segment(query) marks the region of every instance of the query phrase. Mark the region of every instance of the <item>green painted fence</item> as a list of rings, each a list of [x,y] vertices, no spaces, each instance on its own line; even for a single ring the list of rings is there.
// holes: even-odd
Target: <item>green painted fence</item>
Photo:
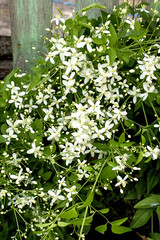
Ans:
[[[43,37],[45,36],[47,37],[48,32],[44,29],[51,28],[52,10],[52,0],[10,0],[9,4],[10,4],[11,23],[11,27],[13,56],[13,63],[14,67],[18,67],[23,70],[29,69],[32,64],[33,59],[37,57],[38,54],[44,52],[43,45]],[[24,62],[27,60],[29,63]],[[35,47],[36,49],[32,48]]]

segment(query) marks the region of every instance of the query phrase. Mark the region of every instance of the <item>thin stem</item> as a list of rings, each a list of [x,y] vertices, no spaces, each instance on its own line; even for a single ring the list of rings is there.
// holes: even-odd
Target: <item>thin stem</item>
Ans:
[[[151,232],[152,234],[154,232],[154,228],[153,230],[154,226],[154,222],[153,215],[152,213],[151,220]]]
[[[81,240],[81,237],[82,235],[85,222],[88,210],[88,206],[87,205],[85,212],[82,224],[80,231],[78,240]]]

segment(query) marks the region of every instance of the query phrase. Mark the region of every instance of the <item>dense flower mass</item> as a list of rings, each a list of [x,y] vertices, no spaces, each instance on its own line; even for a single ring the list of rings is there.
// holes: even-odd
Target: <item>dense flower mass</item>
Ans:
[[[156,35],[160,28],[151,29],[153,21],[158,22],[159,20],[154,9],[151,19],[152,24],[141,21],[144,14],[150,14],[140,6],[134,10],[136,14],[132,20],[129,14],[133,9],[129,4],[125,4],[110,14],[102,12],[103,18],[98,20],[90,20],[84,15],[77,14],[74,18],[64,19],[58,16],[53,19],[59,27],[59,32],[53,32],[53,37],[49,41],[49,50],[45,58],[40,58],[36,67],[32,68],[32,73],[22,73],[16,69],[0,85],[2,95],[0,109],[2,116],[1,121],[0,150],[1,158],[0,162],[1,170],[1,176],[0,201],[2,214],[8,214],[13,211],[15,219],[19,218],[23,226],[20,230],[18,223],[14,239],[21,239],[25,237],[35,239],[37,234],[41,239],[69,239],[70,229],[65,232],[60,228],[73,226],[79,240],[84,239],[88,230],[84,230],[84,225],[91,223],[95,212],[101,210],[95,205],[92,210],[92,204],[99,194],[102,197],[104,190],[113,191],[119,187],[122,194],[129,181],[137,181],[137,170],[141,170],[137,164],[144,161],[158,160],[160,155],[159,142],[160,121],[159,116],[160,112],[157,107],[160,103],[159,94],[160,82],[160,59],[159,54],[160,42]]]

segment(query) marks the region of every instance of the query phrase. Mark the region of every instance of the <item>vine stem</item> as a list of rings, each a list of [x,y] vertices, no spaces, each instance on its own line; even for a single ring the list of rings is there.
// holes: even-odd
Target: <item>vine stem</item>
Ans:
[[[153,230],[154,226],[153,214],[152,213],[151,220],[151,233],[155,232],[154,231],[154,228]]]
[[[85,210],[85,212],[82,224],[80,231],[78,240],[81,240],[81,237],[82,235],[85,222],[88,210],[88,205]]]
[[[110,156],[107,158],[106,159],[102,165],[100,170],[96,178],[96,180],[92,188],[91,193],[93,193],[95,189],[97,183],[101,173],[104,167],[108,160],[109,160]],[[81,238],[83,231],[84,227],[87,214],[88,210],[88,205],[85,210],[84,216],[82,224],[80,231],[78,240],[81,240]]]

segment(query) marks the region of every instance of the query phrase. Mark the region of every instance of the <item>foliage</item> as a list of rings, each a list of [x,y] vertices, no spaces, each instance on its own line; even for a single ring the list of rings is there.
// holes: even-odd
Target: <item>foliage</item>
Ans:
[[[15,68],[0,84],[0,154],[1,158],[0,163],[1,168],[0,179],[0,202],[1,214],[0,219],[2,226],[0,237],[6,240],[10,235],[12,239],[47,239],[84,240],[91,227],[95,214],[103,216],[103,223],[95,228],[99,233],[104,233],[110,224],[113,233],[120,234],[127,232],[146,223],[153,213],[153,207],[155,207],[159,218],[159,208],[160,198],[158,194],[152,195],[138,203],[135,207],[138,209],[130,226],[122,226],[129,218],[110,219],[108,214],[112,210],[107,207],[107,195],[111,192],[116,193],[119,187],[121,195],[131,183],[134,190],[133,194],[135,199],[141,199],[144,193],[150,194],[159,182],[158,173],[154,175],[154,170],[159,171],[160,165],[159,154],[160,106],[160,57],[160,33],[158,12],[156,11],[157,3],[151,12],[147,11],[144,3],[135,8],[126,2],[109,14],[102,10],[102,18],[94,19],[88,19],[84,12],[94,7],[104,8],[98,4],[92,5],[66,20],[61,15],[54,18],[57,26],[50,41],[48,55],[37,60],[37,65],[31,69],[31,73],[23,73]],[[147,174],[147,189],[143,180],[143,173]],[[157,235],[152,233],[151,237],[155,240]]]

